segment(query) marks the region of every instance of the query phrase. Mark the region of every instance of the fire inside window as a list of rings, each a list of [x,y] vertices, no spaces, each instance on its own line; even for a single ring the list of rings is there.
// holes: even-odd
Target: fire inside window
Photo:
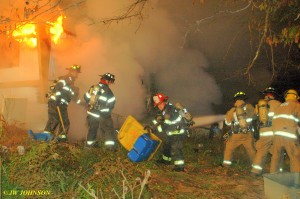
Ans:
[[[29,23],[25,24],[17,25],[16,29],[12,32],[12,35],[15,40],[29,47],[33,48],[37,46],[37,41],[36,24],[34,23]],[[57,44],[64,30],[62,25],[63,23],[63,16],[59,16],[55,22],[51,22],[47,21],[46,23],[48,24],[50,36],[53,43]]]

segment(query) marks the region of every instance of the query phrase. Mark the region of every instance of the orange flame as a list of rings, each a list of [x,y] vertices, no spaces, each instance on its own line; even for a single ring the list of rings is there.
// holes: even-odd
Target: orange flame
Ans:
[[[23,43],[33,48],[37,46],[36,29],[36,28],[35,24],[27,24],[23,25],[18,25],[16,29],[12,33],[12,35],[18,42]]]
[[[26,44],[28,46],[33,48],[37,46],[37,40],[36,25],[32,23],[30,23],[26,24],[18,25],[16,29],[12,33],[12,35],[18,42]],[[49,31],[51,35],[51,40],[56,44],[57,44],[61,36],[64,31],[62,24],[63,16],[59,16],[55,22],[48,22],[48,21],[45,23],[50,24],[50,26]]]
[[[51,38],[54,43],[57,44],[61,36],[64,31],[62,24],[63,24],[62,19],[63,21],[63,16],[59,16],[56,21],[57,22],[46,22],[51,25],[50,30]]]

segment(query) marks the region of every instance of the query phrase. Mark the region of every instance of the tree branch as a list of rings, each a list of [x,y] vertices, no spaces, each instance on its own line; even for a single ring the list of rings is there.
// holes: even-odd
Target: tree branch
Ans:
[[[250,71],[253,67],[260,53],[261,48],[263,43],[264,43],[267,33],[268,29],[269,17],[270,10],[268,9],[267,9],[265,17],[264,24],[263,35],[261,36],[259,44],[254,57],[249,65],[247,66],[246,71],[244,74],[244,75],[248,75],[249,76]]]
[[[249,8],[250,6],[253,2],[252,0],[249,0],[247,5],[239,9],[231,11],[232,10],[226,10],[218,11],[218,12],[211,16],[206,17],[202,19],[196,21],[195,24],[191,25],[186,32],[184,36],[183,41],[182,47],[184,47],[186,43],[187,38],[191,31],[196,30],[200,25],[201,24],[205,22],[213,19],[217,17],[223,15],[221,16],[228,15],[232,15],[243,11]]]
[[[143,17],[142,13],[145,7],[148,0],[136,0],[136,1],[127,7],[126,11],[122,14],[114,17],[101,19],[93,22],[88,25],[93,25],[98,23],[109,24],[113,22],[118,22],[122,20],[130,19],[139,17],[142,18],[144,18]]]

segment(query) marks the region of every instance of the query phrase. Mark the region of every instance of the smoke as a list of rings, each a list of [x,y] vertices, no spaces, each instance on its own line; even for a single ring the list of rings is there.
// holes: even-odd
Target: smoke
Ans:
[[[122,1],[96,0],[89,0],[84,7],[80,8],[82,12],[67,13],[67,18],[65,22],[65,27],[68,33],[58,46],[53,47],[52,51],[54,60],[53,64],[56,68],[57,74],[62,75],[66,73],[65,68],[73,64],[80,64],[83,68],[76,83],[80,88],[81,96],[85,93],[91,85],[98,83],[100,74],[108,72],[116,74],[116,83],[111,88],[117,99],[115,108],[113,112],[123,118],[131,114],[138,119],[142,119],[145,114],[145,104],[148,90],[151,83],[149,79],[150,74],[154,74],[156,85],[159,91],[169,96],[172,103],[180,102],[195,115],[212,114],[211,103],[217,104],[221,102],[221,93],[215,81],[206,71],[209,66],[208,62],[199,50],[182,48],[182,32],[174,21],[170,12],[160,7],[159,1],[153,1],[142,22],[134,20],[117,23],[112,23],[108,26],[98,23],[89,25],[99,19],[114,17],[124,10],[127,2]],[[77,131],[73,135],[75,139],[83,138],[87,132],[85,121],[86,116],[84,107],[71,105],[69,109],[70,113],[71,126],[70,133]]]
[[[30,1],[29,8],[35,8],[35,3],[38,3],[41,9],[46,9],[41,14],[34,18],[40,22],[55,19],[62,13],[66,16],[64,23],[65,33],[57,46],[52,43],[49,75],[51,80],[66,73],[66,68],[74,64],[81,64],[82,72],[76,82],[80,89],[81,98],[91,85],[98,83],[100,74],[110,72],[116,75],[116,83],[111,87],[117,99],[116,106],[113,112],[118,120],[116,124],[117,129],[129,114],[141,121],[145,115],[146,100],[149,96],[149,87],[154,85],[157,90],[169,96],[172,103],[181,102],[195,117],[213,115],[212,104],[217,107],[219,112],[225,112],[232,103],[231,99],[235,91],[246,91],[252,101],[257,89],[261,90],[270,83],[271,76],[268,70],[261,70],[261,67],[252,69],[254,74],[253,79],[259,84],[248,86],[245,77],[240,75],[242,66],[247,65],[252,58],[253,45],[248,42],[253,40],[248,31],[248,15],[251,9],[242,10],[248,3],[244,1],[233,1],[233,7],[221,0],[214,0],[205,2],[174,0],[148,0],[143,12],[142,18],[132,18],[127,20],[113,21],[104,24],[98,21],[115,18],[128,10],[128,5],[134,1],[109,0],[67,1],[59,1],[61,8],[59,13],[42,6],[42,2],[46,2],[48,6],[53,6],[46,1]],[[24,65],[26,72],[18,70],[18,74],[23,76],[8,75],[2,80],[11,79],[26,80],[36,74],[31,72],[31,68],[40,65],[41,60],[33,66],[29,67],[34,60],[29,55],[30,62],[23,60],[25,54],[19,54],[19,45],[14,39],[2,34],[3,39],[0,48],[2,60],[0,67],[10,67],[17,70],[19,65]],[[71,124],[70,132],[74,139],[81,139],[85,137],[87,130],[85,122],[86,112],[86,107],[70,104],[69,113]],[[0,16],[18,17],[12,23],[24,18],[24,8],[26,3],[22,1],[2,0],[0,4]],[[240,10],[229,15],[229,10]],[[7,25],[4,19],[1,28]],[[218,84],[211,74],[217,78]],[[221,95],[221,89],[226,92]],[[47,41],[45,46],[50,47]],[[220,105],[222,96],[224,100]],[[139,3],[134,9],[139,8]],[[45,110],[45,118],[47,114]]]

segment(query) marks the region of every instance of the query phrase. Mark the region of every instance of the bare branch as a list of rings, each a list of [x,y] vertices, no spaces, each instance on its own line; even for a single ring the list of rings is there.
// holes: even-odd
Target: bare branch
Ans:
[[[31,21],[35,19],[41,15],[45,14],[46,13],[50,13],[48,12],[56,8],[61,4],[62,0],[58,0],[60,1],[57,1],[54,5],[49,8],[45,10],[40,13],[37,14],[28,20],[32,20]]]
[[[1,27],[0,33],[7,35],[9,32],[10,34],[14,31],[18,24],[23,24],[35,22],[36,23],[40,23],[44,21],[34,21],[43,15],[50,14],[54,12],[58,12],[59,11],[59,7],[63,1],[64,0],[48,0],[48,1],[43,4],[44,5],[39,5],[40,1],[30,7],[26,4],[24,8],[24,18],[20,18],[20,13],[14,10],[23,10],[21,9],[17,9],[16,7],[12,7],[11,10],[12,15],[7,17],[1,16],[0,20],[0,24],[4,26]]]
[[[268,9],[267,9],[265,17],[265,21],[264,26],[263,35],[261,36],[259,44],[254,57],[249,65],[247,66],[246,71],[244,74],[247,75],[249,75],[250,71],[254,65],[260,53],[261,48],[263,43],[265,40],[267,33],[268,29],[269,17],[270,10]]]
[[[148,180],[150,176],[151,173],[150,170],[148,170],[145,172],[145,176],[141,184],[141,188],[138,199],[140,199],[142,195],[143,189],[148,182]]]
[[[94,190],[90,191],[85,188],[85,187],[80,184],[82,183],[79,183],[79,186],[85,191],[92,197],[95,199],[99,199],[98,198],[95,194]]]
[[[232,39],[226,51],[226,53],[223,57],[223,63],[226,59],[226,58],[230,51],[232,47],[234,42],[237,38],[238,36],[241,32],[239,30],[239,33],[238,31]]]
[[[248,9],[251,5],[254,2],[251,0],[249,0],[247,4],[243,7],[237,10],[232,10],[234,11],[228,10],[223,10],[218,12],[213,15],[196,21],[195,24],[191,25],[186,32],[184,36],[183,41],[182,47],[184,47],[186,43],[187,38],[190,33],[191,32],[197,29],[200,25],[201,24],[207,21],[214,19],[219,16],[230,15],[232,15],[243,11]]]
[[[300,17],[300,12],[294,20],[295,21],[297,21]]]
[[[273,45],[270,45],[271,54],[271,58],[272,70],[272,79],[276,78],[275,77],[275,65],[274,56],[274,52]]]
[[[118,22],[124,20],[135,18],[143,18],[143,14],[142,13],[145,7],[148,0],[136,0],[136,1],[127,7],[126,11],[122,14],[114,17],[103,19],[98,20],[93,22],[90,24],[88,25],[93,25],[98,23],[109,24],[113,22]]]

